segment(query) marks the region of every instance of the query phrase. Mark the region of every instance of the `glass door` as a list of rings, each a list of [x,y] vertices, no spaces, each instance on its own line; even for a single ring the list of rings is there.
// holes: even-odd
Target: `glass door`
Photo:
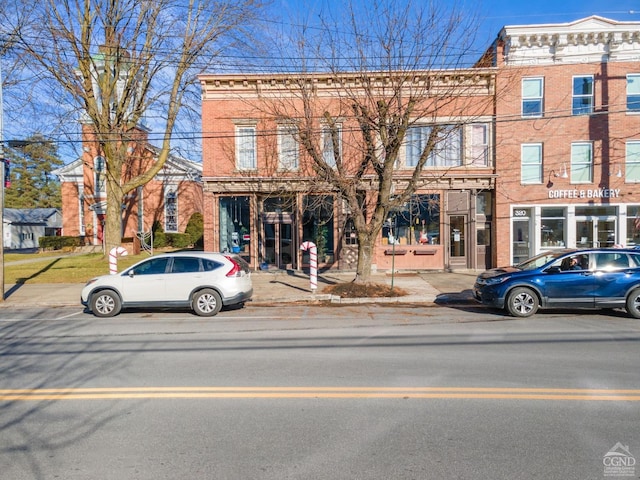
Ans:
[[[294,254],[292,249],[293,243],[293,234],[292,224],[287,224],[283,223],[279,225],[279,264],[280,268],[291,268]]]
[[[281,214],[277,215],[265,214],[263,222],[263,252],[262,256],[261,269],[268,269],[272,267],[283,269],[295,268],[296,255],[295,244],[293,235],[295,230],[292,219],[290,215]]]
[[[594,224],[593,220],[576,220],[576,246],[579,248],[592,248],[594,245]]]
[[[613,247],[616,242],[616,223],[615,219],[599,219],[597,222],[597,240],[598,238],[597,247]]]
[[[466,239],[466,235],[467,215],[451,215],[449,218],[449,268],[468,268],[466,248],[467,244]]]
[[[576,219],[576,246],[579,248],[588,248],[613,247],[616,242],[616,221],[615,217],[594,217],[585,219]]]

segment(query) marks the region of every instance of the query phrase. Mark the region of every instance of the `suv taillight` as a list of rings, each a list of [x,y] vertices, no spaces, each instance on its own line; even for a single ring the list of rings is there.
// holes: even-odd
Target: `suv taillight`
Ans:
[[[231,269],[226,275],[228,277],[240,277],[242,273],[242,269],[240,264],[233,258],[229,256],[225,256],[232,264],[233,265]]]

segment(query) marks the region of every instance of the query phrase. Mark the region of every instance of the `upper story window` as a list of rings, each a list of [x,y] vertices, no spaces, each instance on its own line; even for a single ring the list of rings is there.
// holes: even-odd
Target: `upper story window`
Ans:
[[[409,128],[406,133],[406,153],[405,166],[410,167],[414,167],[418,164],[420,157],[426,146],[430,134],[431,128],[427,126],[415,126]]]
[[[336,167],[338,158],[341,158],[342,154],[342,128],[341,124],[335,124],[335,130],[328,125],[323,125],[322,130],[322,145],[323,161],[329,166]],[[334,137],[333,133],[335,133],[337,142],[334,143]]]
[[[543,78],[524,78],[522,81],[522,117],[541,117],[543,113],[543,97],[544,85]]]
[[[165,200],[164,204],[165,208],[165,232],[178,232],[178,204],[177,193],[174,188],[170,188],[165,191]]]
[[[626,143],[625,172],[625,181],[631,183],[640,183],[640,141],[631,141]]]
[[[471,129],[470,136],[470,146],[471,164],[475,166],[489,166],[489,124],[474,124],[469,128]]]
[[[427,166],[442,167],[450,167],[462,165],[462,129],[455,126],[444,126],[441,130],[433,150],[427,161]]]
[[[627,111],[632,112],[640,112],[640,74],[628,74],[627,77]]]
[[[593,113],[594,105],[594,78],[591,74],[587,76],[579,76],[573,77],[572,102],[572,115],[581,115]]]
[[[435,144],[427,159],[425,166],[432,167],[450,167],[462,165],[462,129],[459,127],[446,125],[441,127]],[[432,129],[432,126],[416,126],[408,128],[406,136],[405,161],[405,167],[413,167],[417,166],[420,158],[427,146]]]
[[[286,171],[298,169],[299,153],[298,130],[294,125],[278,126],[278,152],[279,158],[278,169]]]
[[[543,153],[542,144],[523,144],[521,147],[521,184],[540,184],[543,180],[543,174],[542,170],[543,162]]]
[[[571,183],[591,183],[593,180],[593,148],[591,143],[587,142],[578,142],[571,145]]]
[[[257,169],[256,154],[256,127],[247,125],[238,125],[236,128],[236,165],[239,170]]]
[[[102,156],[96,156],[94,159],[94,175],[95,195],[106,195],[106,159]]]

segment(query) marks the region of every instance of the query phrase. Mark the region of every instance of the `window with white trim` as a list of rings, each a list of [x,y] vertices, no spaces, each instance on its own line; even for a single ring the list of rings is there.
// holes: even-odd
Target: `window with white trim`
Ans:
[[[452,167],[462,165],[462,128],[457,126],[446,125],[441,127],[434,146],[427,159],[425,166],[430,167]],[[407,131],[406,137],[405,154],[405,167],[416,167],[421,156],[427,146],[432,129],[431,126],[411,126]]]
[[[627,112],[640,112],[640,74],[628,74],[627,77]]]
[[[543,114],[543,96],[544,86],[543,78],[522,78],[522,117],[541,117]]]
[[[78,199],[79,203],[78,205],[79,211],[78,209],[79,216],[78,214],[79,227],[80,235],[85,235],[85,214],[84,207],[85,209],[84,191],[82,186],[79,191],[79,195]]]
[[[448,125],[441,128],[436,143],[432,152],[427,161],[427,166],[438,167],[452,167],[462,165],[462,128]]]
[[[95,191],[94,195],[98,196],[102,196],[106,195],[106,159],[102,156],[96,156],[94,159],[94,185]]]
[[[406,147],[405,150],[405,167],[416,167],[423,152],[426,147],[429,137],[432,128],[428,126],[413,126],[408,129],[405,136]]]
[[[299,153],[298,130],[295,125],[283,125],[278,127],[278,148],[279,158],[278,169],[286,171],[298,169]]]
[[[335,168],[337,164],[337,158],[341,158],[342,154],[342,128],[341,124],[335,124],[335,132],[337,135],[337,152],[334,146],[332,128],[328,125],[323,125],[322,130],[322,145],[323,161],[328,165]]]
[[[593,113],[594,105],[594,78],[591,74],[586,76],[577,76],[573,77],[572,100],[572,115],[584,115]]]
[[[541,142],[534,144],[521,144],[521,184],[540,184],[543,180],[543,150]]]
[[[470,152],[471,157],[470,162],[472,166],[489,166],[489,124],[471,124],[470,141],[471,145]]]
[[[256,155],[256,126],[238,125],[236,128],[236,134],[235,138],[236,144],[236,165],[239,170],[249,170],[257,168]]]
[[[177,193],[174,187],[170,187],[165,190],[164,206],[165,222],[165,232],[178,232],[178,202]]]
[[[589,183],[593,182],[593,145],[589,142],[577,142],[571,144],[571,183]]]
[[[640,141],[631,141],[626,143],[625,170],[625,181],[629,183],[640,183]]]

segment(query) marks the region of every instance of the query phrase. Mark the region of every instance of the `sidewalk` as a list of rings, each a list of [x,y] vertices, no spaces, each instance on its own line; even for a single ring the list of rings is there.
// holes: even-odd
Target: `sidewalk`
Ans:
[[[326,286],[337,283],[349,282],[354,279],[355,273],[330,272],[318,274],[318,287],[314,293],[310,288],[309,276],[297,271],[278,271],[276,272],[253,272],[252,277],[254,288],[254,294],[250,305],[288,303],[305,303],[327,302],[348,304],[361,303],[397,303],[424,304],[445,303],[464,303],[473,302],[470,291],[477,273],[467,271],[458,273],[436,272],[396,273],[393,277],[386,273],[377,273],[372,276],[371,282],[393,285],[408,292],[407,296],[388,298],[358,298],[352,299],[336,297],[322,292]],[[5,300],[0,306],[80,306],[80,292],[85,284],[30,284],[5,285]]]

